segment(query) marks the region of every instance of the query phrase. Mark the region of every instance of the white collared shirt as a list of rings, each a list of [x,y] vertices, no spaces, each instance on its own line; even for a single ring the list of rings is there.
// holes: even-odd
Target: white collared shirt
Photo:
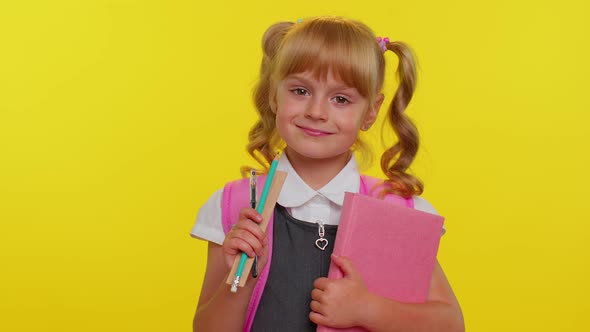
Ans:
[[[358,166],[355,157],[351,158],[350,160],[338,174],[323,187],[316,191],[307,185],[299,176],[290,163],[284,152],[280,157],[277,169],[288,173],[284,186],[285,190],[281,191],[277,200],[278,204],[286,207],[288,212],[295,218],[303,221],[314,222],[320,222],[324,224],[334,225],[338,225],[345,192],[359,193],[360,181]]]
[[[327,184],[317,191],[308,186],[300,177],[293,168],[284,152],[279,159],[277,169],[289,173],[276,202],[286,208],[290,215],[299,220],[315,223],[319,221],[325,224],[338,225],[345,192],[358,193],[360,188],[360,175],[357,162],[353,156],[341,171]],[[223,195],[223,187],[210,197],[199,210],[197,220],[192,229],[191,236],[216,243],[221,245],[225,237],[222,224],[221,211],[221,202]],[[420,210],[434,214],[438,214],[434,208],[424,199],[418,196],[414,196],[414,208]]]

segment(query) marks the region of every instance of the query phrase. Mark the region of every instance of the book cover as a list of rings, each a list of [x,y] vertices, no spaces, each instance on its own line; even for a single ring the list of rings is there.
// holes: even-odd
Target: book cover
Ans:
[[[430,282],[436,258],[444,220],[442,216],[436,215],[413,209],[391,202],[364,195],[346,192],[333,253],[351,259],[355,267],[359,272],[368,290],[373,293],[401,302],[410,303],[421,303],[427,300]],[[328,278],[337,279],[344,277],[341,271],[333,262],[330,266]],[[317,332],[338,331],[366,331],[361,328],[337,329],[318,326]]]

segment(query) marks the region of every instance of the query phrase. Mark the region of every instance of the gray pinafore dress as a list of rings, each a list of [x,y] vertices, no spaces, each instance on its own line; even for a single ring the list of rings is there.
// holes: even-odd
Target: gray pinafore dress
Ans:
[[[273,254],[268,278],[252,326],[252,332],[295,332],[316,332],[316,325],[309,320],[311,293],[315,279],[327,276],[334,244],[337,229],[336,225],[324,225],[324,238],[328,240],[328,244],[323,251],[314,244],[319,237],[319,224],[301,221],[292,217],[285,208],[277,204],[274,211],[273,232]]]

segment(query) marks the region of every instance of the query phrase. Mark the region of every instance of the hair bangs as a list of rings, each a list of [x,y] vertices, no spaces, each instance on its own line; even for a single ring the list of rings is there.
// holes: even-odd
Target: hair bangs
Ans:
[[[290,31],[285,37],[276,57],[273,79],[279,81],[292,74],[310,71],[316,79],[323,80],[327,79],[329,73],[347,85],[356,88],[363,97],[372,98],[382,88],[384,60],[372,33],[368,28],[360,27],[345,20],[336,18],[330,18],[301,23]]]

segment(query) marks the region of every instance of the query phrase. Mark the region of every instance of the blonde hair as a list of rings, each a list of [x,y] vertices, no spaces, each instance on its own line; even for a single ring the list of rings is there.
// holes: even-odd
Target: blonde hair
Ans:
[[[353,20],[337,17],[317,17],[297,24],[290,22],[283,22],[272,25],[265,33],[262,41],[263,55],[258,83],[254,91],[254,102],[260,118],[250,130],[247,151],[266,170],[278,150],[286,146],[276,131],[275,116],[270,103],[276,92],[276,84],[290,74],[311,71],[316,78],[325,78],[329,72],[333,72],[336,78],[353,87],[373,105],[382,88],[385,74],[385,62],[383,51],[379,45],[373,32],[364,24]],[[406,197],[422,194],[424,184],[406,171],[416,156],[419,141],[416,127],[404,113],[415,89],[416,75],[414,60],[410,48],[401,42],[391,42],[386,44],[387,49],[393,51],[399,58],[399,66],[397,72],[399,84],[387,113],[388,122],[398,137],[398,141],[386,150],[381,157],[381,167],[387,179],[381,187],[382,195],[393,193]],[[352,148],[367,152],[369,148],[358,138]],[[248,167],[244,167],[241,172],[245,173]]]

